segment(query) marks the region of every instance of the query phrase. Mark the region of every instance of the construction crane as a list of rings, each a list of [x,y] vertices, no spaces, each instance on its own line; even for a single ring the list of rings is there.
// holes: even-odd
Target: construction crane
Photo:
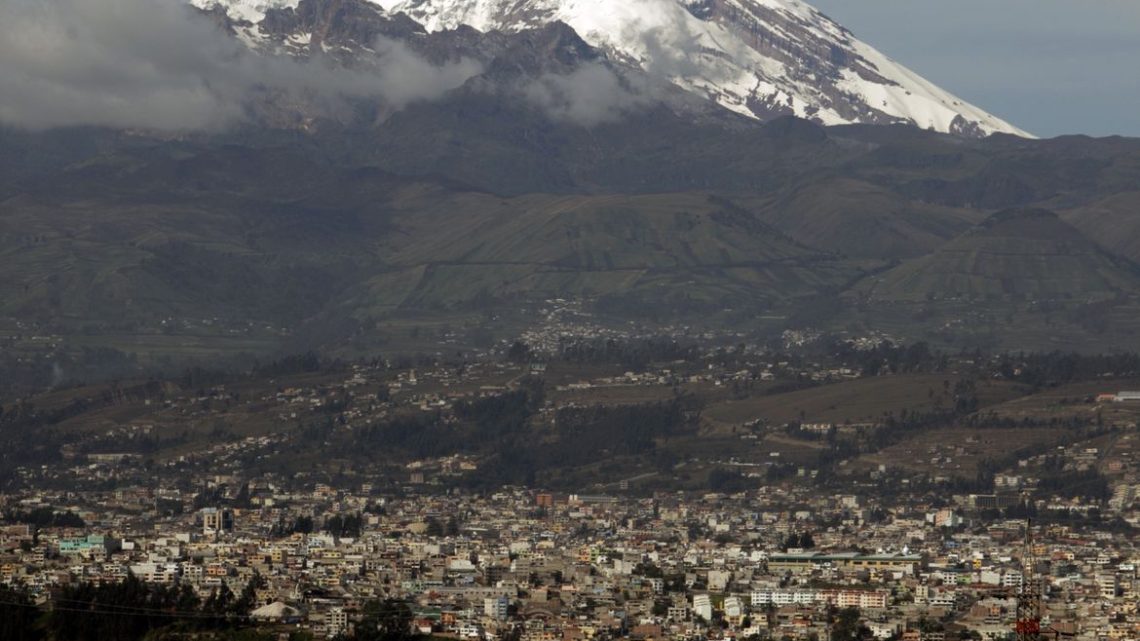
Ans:
[[[1025,538],[1022,558],[1023,574],[1023,579],[1021,587],[1017,595],[1016,616],[1016,641],[1040,641],[1042,637],[1041,623],[1042,597],[1041,583],[1036,574],[1036,558],[1033,547],[1032,526],[1031,520],[1027,520],[1025,526]]]

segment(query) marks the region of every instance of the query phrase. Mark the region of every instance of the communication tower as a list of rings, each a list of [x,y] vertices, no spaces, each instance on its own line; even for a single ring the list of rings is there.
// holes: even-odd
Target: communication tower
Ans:
[[[1025,526],[1025,538],[1022,558],[1023,572],[1023,581],[1017,597],[1016,616],[1016,635],[1017,641],[1040,641],[1042,637],[1041,625],[1042,593],[1040,580],[1037,576],[1036,558],[1033,547],[1031,521],[1027,520]]]

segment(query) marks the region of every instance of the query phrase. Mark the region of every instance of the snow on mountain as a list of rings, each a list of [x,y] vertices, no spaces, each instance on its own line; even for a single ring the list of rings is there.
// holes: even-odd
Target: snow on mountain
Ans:
[[[390,13],[403,12],[431,31],[443,31],[467,25],[482,31],[516,32],[560,21],[572,27],[587,43],[606,52],[614,60],[637,67],[741,114],[763,119],[790,114],[826,125],[907,123],[942,132],[978,136],[999,132],[1029,137],[1026,132],[950,94],[861,41],[837,23],[801,0],[368,0]],[[267,8],[297,5],[298,0],[221,0],[232,17],[258,22]],[[219,0],[191,0],[201,6],[213,4]]]
[[[266,11],[271,9],[296,8],[300,0],[190,0],[190,4],[202,9],[207,9],[214,5],[220,4],[226,8],[227,12],[231,18],[256,24],[264,19]]]
[[[1029,136],[1026,132],[944,91],[854,37],[848,30],[800,0],[377,0],[386,10],[406,13],[430,30],[450,29],[464,23],[481,30],[516,31],[555,20],[566,22],[592,45],[608,51],[612,56],[668,76],[676,85],[711,98],[732,111],[759,117],[790,114],[827,124],[906,122],[943,132],[985,134],[1000,132]]]

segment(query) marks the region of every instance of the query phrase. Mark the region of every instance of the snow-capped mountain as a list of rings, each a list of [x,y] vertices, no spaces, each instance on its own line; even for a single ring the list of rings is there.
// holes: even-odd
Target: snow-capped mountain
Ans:
[[[482,31],[520,32],[560,21],[572,27],[586,42],[606,53],[612,60],[640,69],[741,114],[762,119],[791,114],[827,125],[909,123],[921,128],[976,137],[999,132],[1029,137],[1028,133],[948,93],[864,43],[840,25],[801,0],[369,0],[391,14],[404,13],[433,33],[466,25]],[[257,23],[270,8],[295,7],[299,0],[220,0],[232,17]],[[192,0],[199,6],[215,4],[218,0]]]

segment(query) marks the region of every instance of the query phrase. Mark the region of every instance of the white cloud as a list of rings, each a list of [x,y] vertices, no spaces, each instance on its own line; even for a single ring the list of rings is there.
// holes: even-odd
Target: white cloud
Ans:
[[[243,118],[247,102],[256,92],[279,92],[335,112],[349,99],[373,100],[393,110],[417,101],[435,99],[482,71],[478,63],[466,60],[441,67],[433,66],[399,43],[381,40],[377,45],[380,58],[375,68],[366,71],[337,68],[318,60],[305,61],[252,55],[241,44],[178,0],[5,0],[0,6],[0,123],[31,128],[77,125],[149,128],[164,130],[193,130],[221,128]]]
[[[540,108],[552,119],[587,127],[617,121],[629,112],[647,105],[653,101],[650,97],[625,85],[615,72],[599,63],[588,63],[567,74],[546,74],[527,83],[522,91],[530,103]]]

